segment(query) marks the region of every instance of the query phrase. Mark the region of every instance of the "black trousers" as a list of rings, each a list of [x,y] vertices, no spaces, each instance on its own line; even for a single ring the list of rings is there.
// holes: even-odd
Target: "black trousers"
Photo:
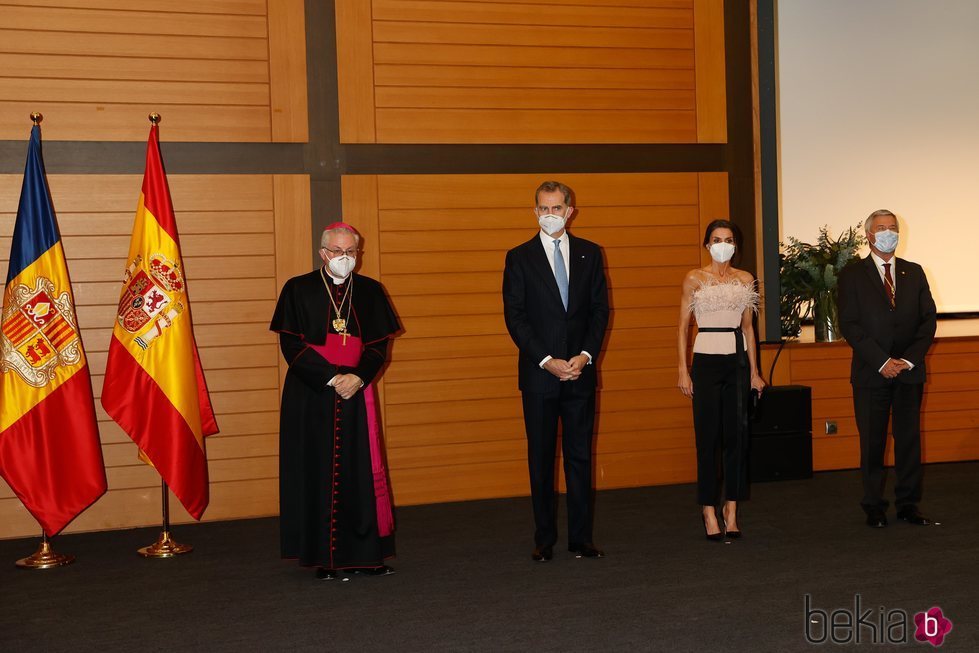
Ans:
[[[571,382],[562,382],[559,393],[553,395],[527,392],[522,393],[523,410],[528,446],[528,458],[535,527],[535,544],[539,546],[553,546],[557,540],[555,474],[557,430],[559,417],[562,425],[562,447],[567,494],[568,524],[568,546],[592,543],[592,448],[595,414],[595,391],[585,394],[575,393]]]
[[[720,499],[719,472],[723,466],[724,498],[731,501],[739,501],[748,498],[748,448],[750,436],[743,416],[738,409],[738,395],[741,394],[741,411],[747,411],[749,405],[750,383],[749,367],[739,365],[737,354],[724,355],[695,353],[691,370],[693,386],[693,408],[697,455],[697,502],[705,506],[716,505]],[[723,451],[723,465],[719,464],[721,451]]]
[[[921,442],[920,431],[920,414],[923,392],[923,384],[908,384],[892,381],[882,387],[865,387],[853,386],[854,411],[860,439],[861,463],[861,472],[864,494],[861,504],[865,509],[878,507],[886,510],[888,503],[883,497],[885,480],[884,458],[889,418],[893,415],[893,432],[896,476],[895,501],[897,509],[907,506],[913,506],[921,500],[922,492]]]

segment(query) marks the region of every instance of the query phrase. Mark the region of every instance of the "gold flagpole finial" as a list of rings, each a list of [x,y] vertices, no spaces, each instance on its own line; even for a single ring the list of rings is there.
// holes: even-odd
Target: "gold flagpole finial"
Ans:
[[[43,119],[43,115],[38,112],[33,112],[29,115],[34,125],[38,125]]]
[[[162,119],[159,113],[154,112],[149,114],[148,118],[150,122],[154,125],[158,125]]]

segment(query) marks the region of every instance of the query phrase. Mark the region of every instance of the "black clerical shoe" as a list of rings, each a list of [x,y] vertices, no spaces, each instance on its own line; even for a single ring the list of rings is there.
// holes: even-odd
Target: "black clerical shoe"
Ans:
[[[340,577],[338,570],[321,567],[317,567],[315,574],[315,578],[318,580],[338,580]]]
[[[383,565],[375,567],[361,567],[353,568],[349,570],[354,573],[369,576],[384,576],[396,573],[394,569],[387,565]]]
[[[883,528],[887,526],[888,522],[884,511],[880,508],[868,508],[867,513],[866,524],[873,528]]]
[[[602,558],[606,555],[604,552],[598,549],[591,543],[583,543],[585,544],[569,545],[569,552],[574,553],[576,558]]]
[[[907,506],[900,509],[897,514],[897,518],[914,525],[925,526],[932,525],[932,521],[919,512],[916,506]]]
[[[552,560],[553,554],[553,546],[537,546],[532,553],[532,560],[539,562],[546,562]]]

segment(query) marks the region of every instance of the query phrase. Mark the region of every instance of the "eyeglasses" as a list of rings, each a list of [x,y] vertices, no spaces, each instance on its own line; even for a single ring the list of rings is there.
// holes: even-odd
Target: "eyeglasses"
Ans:
[[[345,255],[354,259],[357,255],[359,250],[355,248],[344,250],[328,248],[322,248],[332,257],[337,257]]]

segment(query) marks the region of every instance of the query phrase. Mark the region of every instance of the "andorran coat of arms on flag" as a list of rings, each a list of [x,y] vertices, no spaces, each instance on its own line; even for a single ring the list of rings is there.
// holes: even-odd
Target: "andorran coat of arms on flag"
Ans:
[[[2,318],[0,374],[12,370],[31,386],[40,388],[48,384],[54,377],[56,369],[61,365],[72,366],[82,359],[77,323],[68,291],[58,293],[53,282],[43,277],[38,277],[33,288],[20,284],[10,288]]]
[[[159,254],[153,254],[150,258],[148,270],[141,266],[143,260],[141,255],[137,256],[128,267],[124,282],[125,288],[120,299],[117,319],[120,325],[128,332],[136,335],[134,342],[144,350],[172,324],[184,310],[184,304],[181,300],[185,289],[183,277],[176,263]]]

